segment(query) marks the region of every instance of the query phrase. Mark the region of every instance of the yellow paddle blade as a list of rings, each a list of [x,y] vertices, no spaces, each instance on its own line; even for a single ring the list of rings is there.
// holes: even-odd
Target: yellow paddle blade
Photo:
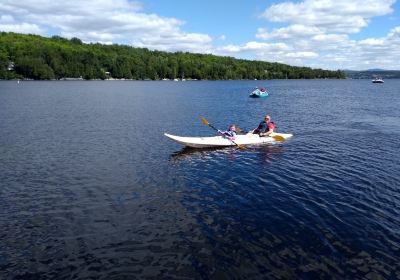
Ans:
[[[203,117],[201,117],[201,122],[206,125],[209,125],[209,122]]]
[[[285,138],[279,135],[272,135],[271,137],[276,141],[281,142],[285,141]]]
[[[239,133],[242,131],[239,127],[236,127],[236,131]]]

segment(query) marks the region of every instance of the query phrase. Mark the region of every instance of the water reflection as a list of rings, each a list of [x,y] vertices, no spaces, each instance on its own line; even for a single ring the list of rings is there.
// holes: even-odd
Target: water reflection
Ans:
[[[255,154],[259,159],[260,163],[266,164],[264,163],[270,164],[273,160],[274,157],[278,154],[282,154],[284,150],[283,146],[280,144],[268,144],[264,145],[256,145],[248,146],[244,149],[239,149],[235,147],[213,148],[205,148],[199,149],[197,148],[185,147],[178,151],[173,152],[170,156],[170,161],[174,162],[178,162],[184,160],[191,160],[197,158],[206,159],[210,157],[225,157],[229,160],[235,160],[239,158],[246,160],[247,159],[254,158]]]
[[[233,160],[237,157],[234,156],[241,151],[239,149],[235,147],[213,148],[200,148],[202,149],[187,147],[185,147],[180,150],[172,153],[170,156],[170,160],[174,162],[190,159],[197,158],[206,158],[210,156],[219,155],[227,155],[229,159]]]
[[[270,144],[266,145],[258,146],[257,153],[262,164],[270,164],[272,163],[275,156],[284,152],[284,149],[282,145],[280,144]]]
[[[170,157],[171,160],[182,159],[186,158],[192,155],[206,153],[204,152],[211,151],[215,151],[219,149],[217,148],[208,148],[198,149],[184,146],[181,150],[173,152]]]

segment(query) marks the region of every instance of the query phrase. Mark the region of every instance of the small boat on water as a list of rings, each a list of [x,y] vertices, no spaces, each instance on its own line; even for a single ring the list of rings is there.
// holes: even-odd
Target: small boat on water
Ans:
[[[375,77],[372,81],[372,83],[384,83],[384,80],[381,78],[376,77],[376,79]]]
[[[222,136],[200,137],[185,137],[168,134],[164,133],[165,136],[178,143],[185,146],[195,148],[205,148],[234,146],[266,144],[271,143],[281,142],[288,138],[292,137],[292,134],[276,133],[272,133],[270,137],[261,137],[257,134],[237,135],[233,141],[226,138]]]
[[[256,98],[268,97],[269,94],[268,93],[265,89],[261,89],[261,90],[257,88],[258,89],[256,89],[251,93],[250,93],[249,97]]]

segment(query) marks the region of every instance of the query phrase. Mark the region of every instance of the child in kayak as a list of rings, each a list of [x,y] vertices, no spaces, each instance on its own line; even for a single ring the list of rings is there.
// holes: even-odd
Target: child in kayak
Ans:
[[[231,139],[229,140],[234,140],[236,138],[237,132],[235,124],[230,124],[227,131],[222,131],[218,130],[218,132],[224,136],[226,138]]]

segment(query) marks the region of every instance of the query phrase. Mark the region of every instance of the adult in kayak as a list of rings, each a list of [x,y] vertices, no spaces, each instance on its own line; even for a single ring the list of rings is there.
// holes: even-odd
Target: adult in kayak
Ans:
[[[225,137],[231,140],[234,140],[236,137],[237,133],[235,124],[230,124],[228,128],[229,129],[225,131],[221,131],[219,130],[217,131]]]
[[[257,134],[261,137],[268,136],[272,133],[273,133],[275,126],[274,122],[271,121],[271,117],[268,115],[267,114],[264,118],[264,120],[260,122],[257,128],[253,129],[250,133]]]
[[[266,92],[266,88],[264,87],[263,86],[260,90],[258,86],[256,86],[254,90],[254,91],[258,90],[262,93]]]

